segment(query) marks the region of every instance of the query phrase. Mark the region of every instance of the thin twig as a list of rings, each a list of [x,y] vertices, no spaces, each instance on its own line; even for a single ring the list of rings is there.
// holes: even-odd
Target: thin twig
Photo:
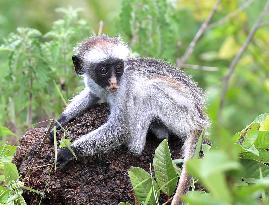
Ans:
[[[246,40],[232,61],[229,67],[228,72],[224,77],[223,80],[223,84],[221,93],[220,104],[218,112],[218,121],[220,122],[226,94],[231,77],[235,70],[236,66],[241,58],[243,54],[246,50],[248,46],[252,40],[256,32],[260,27],[261,23],[262,23],[264,18],[267,14],[269,9],[269,0],[267,0],[266,4],[265,4],[264,8],[258,17],[251,30]]]
[[[210,72],[214,72],[219,70],[218,67],[204,66],[200,65],[186,64],[182,64],[180,68],[184,69],[188,68],[186,69],[201,70]]]
[[[262,22],[259,27],[265,27],[269,25],[269,22]]]
[[[249,7],[254,1],[255,0],[247,0],[249,1],[245,1],[239,8],[232,12],[227,15],[221,19],[216,22],[214,22],[208,25],[208,29],[211,29],[220,25],[222,25],[230,19],[236,16],[242,11]]]
[[[183,55],[180,59],[177,59],[177,66],[180,67],[187,62],[188,58],[190,57],[193,52],[194,48],[207,29],[209,24],[209,23],[213,17],[216,12],[219,5],[221,1],[222,0],[217,0],[214,6],[206,20],[203,23],[200,27],[198,31],[191,42]]]

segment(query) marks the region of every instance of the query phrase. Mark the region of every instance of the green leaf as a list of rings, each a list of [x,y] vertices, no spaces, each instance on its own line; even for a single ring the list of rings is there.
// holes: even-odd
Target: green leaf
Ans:
[[[240,168],[240,164],[236,161],[231,159],[230,160],[226,153],[220,150],[221,151],[212,150],[212,151],[208,153],[208,155],[202,160],[201,169],[202,167],[201,174],[204,178],[209,177],[211,174],[219,172],[225,172],[225,171],[238,169]]]
[[[265,121],[261,122],[261,125],[260,130],[263,131],[269,131],[269,116],[268,113],[264,120]]]
[[[229,203],[227,203],[219,199],[214,198],[211,193],[204,193],[196,191],[191,191],[193,192],[186,193],[188,194],[182,197],[183,201],[189,203],[187,204],[196,205],[229,205]]]
[[[15,181],[15,180],[19,179],[19,174],[16,166],[14,165],[16,164],[10,163],[4,163],[4,175],[7,182],[10,183],[11,181]]]
[[[259,154],[258,156],[250,152],[243,152],[240,154],[240,158],[243,159],[249,159],[257,161],[264,163],[269,163],[269,152],[265,150],[259,150]]]
[[[13,157],[16,151],[16,149],[17,147],[12,145],[4,144],[5,145],[0,145],[0,156],[3,157]]]
[[[245,185],[241,186],[234,186],[233,189],[233,193],[234,193],[237,204],[251,205],[260,204],[259,202],[258,204],[257,198],[262,194],[265,189],[269,187],[268,178],[267,180],[263,180],[254,180],[251,182],[255,184],[248,184],[248,186]]]
[[[260,177],[260,169],[261,171],[263,176],[265,177],[269,176],[269,166],[257,161],[245,159],[241,159],[243,160],[240,160],[242,167],[243,165],[244,174],[243,172],[242,177],[247,178],[254,178],[259,179]]]
[[[256,119],[252,122],[255,123],[265,123],[263,122],[268,120],[269,113],[265,113],[263,114],[262,114],[255,118]]]
[[[258,149],[264,149],[269,148],[269,131],[259,131],[258,134],[258,136],[255,142],[255,147]]]
[[[60,141],[60,143],[59,147],[62,148],[66,148],[70,147],[71,143],[70,139],[64,138],[63,137]]]
[[[4,203],[4,205],[7,201],[11,193],[11,191],[6,188],[2,186],[0,186],[0,203]]]
[[[9,136],[14,136],[15,135],[12,131],[5,127],[1,126],[0,127],[0,137]]]
[[[140,203],[145,204],[146,201],[148,201],[148,204],[152,205],[156,204],[156,200],[154,196],[154,192],[156,195],[158,199],[159,197],[159,193],[157,183],[151,178],[150,174],[141,168],[136,167],[132,167],[128,170],[128,174],[130,178],[135,194],[136,198]],[[150,196],[147,195],[150,193]]]
[[[176,170],[174,168],[173,163],[171,157],[171,155],[168,144],[168,142],[166,139],[156,148],[155,153],[153,161],[153,165],[155,173],[156,180],[158,184],[158,185],[163,192],[169,196],[171,196],[174,192],[177,184],[177,180],[178,178]]]
[[[187,162],[187,168],[190,174],[194,176],[200,180],[203,184],[212,194],[216,199],[219,199],[229,203],[231,201],[231,197],[225,177],[224,172],[230,170],[239,169],[240,165],[237,161],[230,159],[224,151],[216,151],[212,150],[206,155],[204,159],[193,159]]]

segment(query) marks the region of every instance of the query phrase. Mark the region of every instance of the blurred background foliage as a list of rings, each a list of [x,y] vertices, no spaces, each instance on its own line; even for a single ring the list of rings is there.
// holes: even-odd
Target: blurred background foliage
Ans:
[[[4,142],[8,141],[15,144],[28,127],[37,127],[41,124],[49,124],[49,119],[59,116],[71,97],[78,93],[83,87],[83,83],[74,73],[71,59],[73,47],[79,42],[92,35],[102,32],[111,36],[119,35],[128,43],[136,55],[153,57],[163,59],[173,64],[178,64],[201,26],[206,21],[217,0],[109,0],[57,0],[38,1],[30,0],[10,0],[0,2],[0,138]],[[192,53],[181,67],[187,73],[191,75],[206,92],[207,108],[212,124],[209,135],[212,142],[212,147],[207,144],[202,144],[201,136],[197,147],[206,155],[203,159],[192,159],[188,164],[188,170],[210,193],[203,195],[199,192],[191,192],[184,198],[186,202],[193,205],[210,204],[245,204],[250,205],[269,204],[268,190],[269,184],[269,156],[268,152],[269,122],[269,114],[259,115],[268,111],[269,87],[269,67],[267,63],[269,56],[269,13],[264,19],[237,65],[229,83],[227,92],[223,101],[221,97],[223,90],[223,79],[227,74],[233,60],[242,47],[268,0],[222,0],[201,38],[196,44]],[[10,167],[11,159],[15,149],[7,156],[9,160],[7,164],[3,150],[10,148],[6,144],[2,146],[0,141],[1,154],[0,161],[1,167]],[[6,192],[12,197],[19,190],[10,190]],[[222,101],[224,105],[220,116],[220,105]],[[18,182],[19,174],[12,178]],[[12,171],[6,171],[7,179]],[[17,173],[16,167],[12,165],[12,169]],[[11,181],[6,180],[8,188]],[[0,175],[4,172],[0,168]],[[22,193],[21,186],[18,193]]]
[[[162,0],[158,1],[144,0],[107,0],[57,0],[38,1],[30,0],[11,0],[7,1],[0,1],[0,47],[0,125],[7,126],[20,136],[27,127],[36,126],[39,121],[50,119],[60,114],[68,100],[82,89],[82,83],[73,71],[71,59],[73,46],[77,43],[91,35],[98,32],[100,21],[103,21],[103,33],[111,35],[121,35],[137,55],[154,57],[164,59],[174,64],[181,57],[202,24],[212,10],[215,0]],[[258,115],[268,111],[269,79],[269,67],[267,63],[269,56],[269,15],[257,32],[254,38],[238,64],[230,82],[224,105],[221,119],[217,124],[217,115],[219,107],[222,84],[222,80],[232,60],[245,41],[250,30],[265,4],[265,0],[223,0],[220,5],[209,26],[186,63],[191,65],[210,66],[212,70],[202,69],[184,68],[206,91],[208,112],[212,121],[212,136],[228,136],[242,129]]]

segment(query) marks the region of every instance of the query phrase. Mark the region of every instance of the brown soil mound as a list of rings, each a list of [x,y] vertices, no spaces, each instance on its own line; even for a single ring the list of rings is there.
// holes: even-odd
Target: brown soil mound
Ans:
[[[148,171],[153,158],[154,151],[161,141],[149,134],[147,138],[146,147],[141,156],[134,156],[128,152],[127,147],[121,147],[106,154],[98,156],[85,158],[72,162],[63,170],[54,171],[54,150],[48,139],[47,128],[35,128],[27,131],[21,139],[14,161],[18,168],[25,186],[27,186],[45,193],[44,197],[32,192],[26,191],[24,195],[26,202],[31,205],[40,204],[52,205],[69,204],[116,205],[120,202],[130,201],[131,205],[135,203],[134,194],[128,177],[127,170],[132,166],[142,167]],[[68,124],[65,128],[73,139],[78,137],[83,134],[95,129],[106,121],[108,110],[106,105],[98,105],[85,113]],[[173,158],[179,158],[179,154],[181,147],[181,141],[172,137],[169,141],[169,145],[172,152]]]

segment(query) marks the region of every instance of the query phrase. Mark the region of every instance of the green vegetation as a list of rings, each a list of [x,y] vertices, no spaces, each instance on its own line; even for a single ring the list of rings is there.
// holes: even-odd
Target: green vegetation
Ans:
[[[16,146],[9,145],[1,143],[0,148],[0,205],[5,205],[3,204],[12,205],[26,205],[26,203],[22,195],[24,189],[27,190],[34,192],[38,194],[42,195],[44,194],[40,192],[29,187],[24,186],[24,184],[19,178],[19,173],[16,166],[12,162],[12,158],[16,151]],[[6,128],[2,127],[0,127],[0,137],[2,137],[8,135],[13,134],[11,131]]]
[[[190,191],[183,199],[187,204],[196,205],[220,204],[221,205],[243,204],[248,205],[269,204],[268,194],[269,188],[269,165],[268,167],[269,157],[268,149],[269,141],[269,114],[263,114],[257,118],[243,130],[232,137],[227,139],[220,144],[207,147],[204,151],[202,147],[204,155],[203,159],[199,159],[197,154],[192,160],[188,161],[187,166],[189,173],[208,190],[208,194],[204,191]],[[129,175],[137,200],[142,204],[154,205],[158,203],[159,196],[161,191],[169,197],[174,193],[176,186],[177,179],[180,173],[174,162],[178,160],[172,161],[167,141],[165,139],[156,150],[153,161],[153,165],[155,176],[138,167],[131,167],[129,171]]]
[[[200,145],[205,155],[203,159],[195,158],[188,163],[188,170],[208,192],[190,191],[184,198],[185,204],[268,204],[269,148],[269,119],[267,114],[259,115],[268,112],[269,78],[269,67],[267,61],[269,57],[269,40],[268,15],[264,18],[240,59],[229,81],[225,78],[233,60],[242,47],[265,6],[267,1],[244,0],[221,1],[200,39],[195,43],[192,53],[185,62],[181,64],[182,57],[203,23],[211,13],[216,0],[199,1],[193,0],[162,0],[158,1],[144,0],[100,1],[96,0],[66,1],[45,1],[37,5],[36,0],[24,1],[4,1],[0,3],[0,45],[0,137],[2,141],[14,141],[15,135],[4,127],[9,127],[18,137],[29,127],[35,127],[39,121],[48,120],[58,115],[70,98],[82,88],[80,80],[73,71],[71,58],[73,47],[79,42],[98,30],[100,20],[104,21],[103,32],[112,35],[121,35],[136,55],[147,56],[164,59],[174,64],[180,64],[182,69],[193,77],[206,92],[207,102],[207,111],[213,124],[206,137],[212,142],[212,146]],[[170,197],[174,194],[179,169],[174,165],[179,159],[172,161],[167,143],[163,141],[156,151],[151,174],[139,168],[131,168],[129,173],[138,201],[145,204],[155,204],[161,192]],[[14,204],[23,204],[22,187],[16,167],[10,162],[15,150],[14,146],[2,144],[0,149],[1,155],[0,165],[1,191],[0,203],[5,203],[1,200],[13,200]],[[66,4],[84,8],[84,10],[69,7],[63,8]],[[228,85],[227,93],[222,92],[225,80]],[[260,116],[245,128],[256,116]],[[69,146],[66,140],[62,146]],[[62,7],[54,12],[55,7]]]

